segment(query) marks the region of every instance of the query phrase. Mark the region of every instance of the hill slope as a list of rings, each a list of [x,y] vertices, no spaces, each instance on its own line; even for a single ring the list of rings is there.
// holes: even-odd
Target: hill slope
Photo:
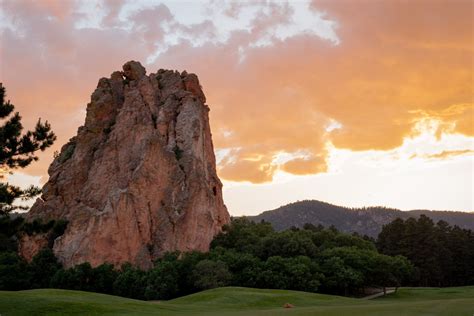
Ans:
[[[418,315],[472,315],[472,306],[474,306],[474,287],[468,287],[437,289],[400,289],[398,293],[390,295],[384,298],[370,301],[311,293],[279,290],[267,290],[229,287],[206,291],[169,301],[159,302],[147,302],[100,294],[76,291],[43,289],[13,292],[0,292],[0,312],[2,316],[31,315],[237,315],[279,315],[283,314],[300,315],[400,315],[401,310],[405,316]],[[285,303],[292,303],[295,308],[287,309],[282,308]]]
[[[349,208],[338,206],[323,202],[314,200],[306,200],[289,204],[276,209],[264,212],[256,216],[248,217],[257,222],[264,220],[271,223],[276,230],[283,230],[293,226],[297,227],[301,227],[306,223],[310,223],[316,225],[320,224],[327,227],[333,225],[340,231],[349,232],[356,232],[360,234],[376,237],[381,230],[383,225],[388,223],[399,217],[403,219],[411,217],[418,217],[423,214],[431,218],[436,222],[442,219],[452,225],[456,225],[466,229],[474,230],[474,213],[445,211],[435,211],[423,210],[403,211],[381,207],[357,208]]]

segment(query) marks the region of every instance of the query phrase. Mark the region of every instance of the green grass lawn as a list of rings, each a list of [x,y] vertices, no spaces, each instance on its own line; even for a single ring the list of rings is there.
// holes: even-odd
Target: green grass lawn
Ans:
[[[446,288],[442,289],[428,288],[411,288],[401,289],[397,293],[373,300],[363,300],[327,295],[293,291],[275,290],[262,290],[246,288],[227,287],[202,292],[168,301],[158,302],[147,302],[100,294],[76,291],[45,289],[14,292],[8,292],[0,291],[0,316],[17,315],[330,315],[348,315],[352,316],[363,315],[437,315],[474,316],[474,287]],[[291,303],[296,307],[289,309],[283,309],[284,303]]]

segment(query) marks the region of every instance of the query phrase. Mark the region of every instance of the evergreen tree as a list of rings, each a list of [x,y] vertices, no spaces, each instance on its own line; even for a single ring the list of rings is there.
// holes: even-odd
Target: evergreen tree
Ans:
[[[459,228],[458,226],[451,227],[448,223],[441,221],[435,224],[432,220],[425,215],[421,215],[418,219],[410,218],[406,220],[397,219],[383,227],[382,232],[378,235],[377,245],[380,252],[389,256],[401,255],[409,259],[415,265],[418,276],[415,284],[421,286],[458,286],[474,284],[474,240],[472,231]]]
[[[30,288],[45,288],[49,287],[51,278],[55,275],[56,272],[62,268],[61,264],[59,263],[52,250],[48,248],[44,248],[36,255],[34,257],[29,265],[29,271],[31,276],[30,283]]]
[[[51,130],[51,126],[47,121],[43,123],[39,119],[34,130],[23,133],[23,128],[20,114],[14,111],[14,105],[5,99],[5,89],[0,82],[0,120],[3,121],[0,127],[0,179],[4,178],[5,174],[19,168],[25,168],[34,161],[39,160],[35,152],[42,151],[51,146],[56,139],[55,135]],[[24,200],[34,197],[40,193],[40,189],[33,186],[23,190],[18,187],[2,182],[0,185],[0,213],[5,214],[11,211],[23,207],[12,204],[16,199],[20,198]]]

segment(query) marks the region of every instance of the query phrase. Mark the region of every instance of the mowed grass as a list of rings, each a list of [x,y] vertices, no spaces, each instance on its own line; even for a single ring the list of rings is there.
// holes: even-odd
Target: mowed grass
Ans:
[[[17,315],[330,315],[348,315],[352,316],[365,315],[439,315],[474,316],[474,287],[465,287],[438,289],[432,288],[411,288],[401,289],[397,293],[373,300],[363,300],[327,295],[293,291],[252,289],[248,288],[227,287],[202,292],[168,301],[156,302],[146,302],[102,294],[64,290],[44,289],[13,292],[0,292],[0,316]],[[288,309],[282,308],[285,303],[292,303],[295,308]]]

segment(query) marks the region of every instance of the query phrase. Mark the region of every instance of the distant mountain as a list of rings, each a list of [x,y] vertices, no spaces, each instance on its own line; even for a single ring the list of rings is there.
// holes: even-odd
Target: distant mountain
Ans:
[[[411,217],[418,217],[423,214],[429,217],[435,222],[442,220],[446,221],[451,225],[456,225],[462,228],[474,230],[474,213],[470,212],[440,211],[421,210],[403,211],[382,207],[353,208],[349,208],[338,206],[315,200],[304,200],[282,206],[274,210],[266,211],[256,216],[248,217],[252,220],[257,222],[264,220],[271,223],[276,230],[283,230],[293,226],[297,227],[301,227],[306,223],[310,223],[316,225],[320,224],[327,227],[334,225],[338,230],[346,232],[356,232],[360,234],[375,237],[379,234],[383,225],[392,221],[398,217],[404,219]]]

